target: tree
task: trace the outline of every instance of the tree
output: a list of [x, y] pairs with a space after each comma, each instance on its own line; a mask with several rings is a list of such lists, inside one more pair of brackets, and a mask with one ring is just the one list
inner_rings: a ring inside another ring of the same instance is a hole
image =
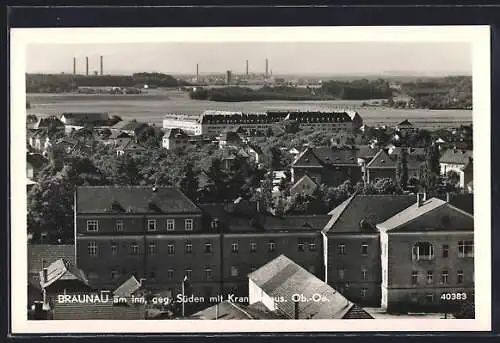
[[397, 166], [396, 171], [396, 178], [398, 186], [402, 189], [406, 189], [407, 188], [408, 178], [407, 151], [406, 147], [402, 147], [401, 150], [400, 155], [398, 158]]
[[292, 134], [296, 133], [300, 131], [300, 126], [298, 122], [294, 120], [286, 120], [283, 125], [283, 128], [286, 133], [290, 133]]
[[374, 186], [375, 186], [378, 195], [379, 194], [396, 194], [400, 192], [400, 190], [396, 183], [391, 179], [389, 178], [385, 178], [377, 181]]
[[436, 190], [436, 189], [439, 184], [440, 167], [439, 160], [439, 149], [437, 145], [433, 144], [427, 148], [422, 185], [427, 193], [430, 193]]
[[227, 199], [227, 187], [226, 180], [227, 176], [225, 172], [222, 171], [222, 164], [220, 158], [212, 158], [211, 164], [206, 173], [207, 177], [208, 177], [207, 184], [205, 187], [206, 194], [207, 194], [211, 201], [221, 201]]
[[197, 198], [198, 186], [199, 186], [197, 177], [193, 169], [193, 167], [192, 163], [187, 163], [184, 169], [184, 176], [182, 180], [181, 181], [180, 186], [183, 192], [191, 199], [195, 201], [197, 200]]
[[460, 181], [460, 176], [456, 171], [452, 170], [451, 170], [446, 173], [446, 178], [448, 182], [454, 186], [456, 186]]

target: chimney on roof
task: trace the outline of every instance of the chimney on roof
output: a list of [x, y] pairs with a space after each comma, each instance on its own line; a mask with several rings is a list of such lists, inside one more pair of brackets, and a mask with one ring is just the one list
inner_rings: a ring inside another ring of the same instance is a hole
[[450, 192], [447, 192], [446, 195], [446, 202], [449, 203], [451, 199], [451, 195]]
[[299, 319], [299, 301], [297, 300], [298, 301], [294, 301], [294, 319]]
[[43, 267], [43, 283], [46, 283], [48, 279], [48, 269], [45, 267]]
[[426, 193], [424, 192], [420, 192], [418, 193], [417, 194], [417, 206], [419, 207], [423, 205], [423, 204], [426, 200]]

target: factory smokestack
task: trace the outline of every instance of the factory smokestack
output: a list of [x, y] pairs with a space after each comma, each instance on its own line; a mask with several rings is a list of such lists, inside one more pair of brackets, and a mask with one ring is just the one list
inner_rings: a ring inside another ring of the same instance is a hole
[[246, 60], [246, 76], [250, 75], [249, 74], [249, 69], [248, 60]]
[[88, 77], [89, 73], [89, 61], [87, 56], [86, 58], [86, 74]]
[[196, 81], [200, 80], [199, 79], [199, 66], [200, 65], [196, 64]]
[[103, 73], [103, 56], [100, 56], [100, 74], [102, 77]]
[[76, 58], [73, 58], [73, 75], [76, 75]]
[[268, 60], [266, 57], [265, 64], [265, 77], [268, 78]]

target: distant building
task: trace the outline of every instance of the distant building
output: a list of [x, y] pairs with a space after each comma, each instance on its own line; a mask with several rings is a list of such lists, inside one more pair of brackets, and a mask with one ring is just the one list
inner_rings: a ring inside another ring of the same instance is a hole
[[424, 194], [420, 194], [416, 203], [385, 221], [376, 225], [380, 232], [382, 278], [382, 290], [381, 306], [389, 312], [435, 311], [440, 312], [457, 310], [464, 299], [445, 298], [447, 293], [469, 299], [473, 298], [474, 288], [474, 219], [472, 215], [453, 206], [445, 201], [436, 198], [426, 199]]
[[127, 134], [131, 136], [135, 136], [137, 135], [143, 130], [149, 126], [145, 123], [142, 123], [135, 120], [123, 120], [110, 127], [110, 129], [113, 133], [118, 132], [122, 132]]
[[34, 126], [33, 129], [39, 130], [40, 129], [64, 129], [64, 123], [55, 116], [50, 116], [48, 117], [43, 117], [39, 118], [37, 122]]
[[449, 171], [455, 171], [459, 176], [459, 186], [464, 189], [473, 178], [473, 150], [465, 150], [449, 149], [444, 152], [439, 161], [441, 169], [441, 175], [446, 176]]
[[163, 122], [163, 129], [181, 129], [187, 133], [193, 135], [202, 135], [202, 127], [199, 116], [190, 116], [178, 114], [169, 114], [164, 117]]
[[[388, 178], [395, 180], [396, 176], [397, 165], [400, 157], [400, 153], [393, 151], [389, 154], [390, 149], [381, 149], [365, 167], [365, 182], [374, 183], [381, 179]], [[418, 153], [413, 153], [409, 147], [407, 157], [408, 178], [414, 178], [419, 179], [422, 172], [422, 168], [425, 162], [425, 156]]]
[[358, 164], [357, 149], [341, 149], [326, 147], [319, 147], [317, 148], [307, 148], [295, 158], [291, 166], [292, 182], [295, 182], [307, 174], [317, 185], [323, 183], [335, 186], [339, 185], [345, 181], [350, 179], [354, 184], [362, 179], [360, 164]]
[[96, 113], [74, 112], [66, 112], [61, 114], [60, 119], [64, 124], [66, 133], [69, 133], [75, 130], [79, 130], [87, 126], [105, 126], [109, 125], [110, 117], [108, 113]]
[[186, 132], [181, 129], [178, 128], [174, 129], [167, 129], [162, 139], [162, 147], [168, 150], [172, 150], [185, 147], [190, 142], [191, 138]]
[[405, 132], [409, 132], [414, 131], [414, 127], [412, 123], [410, 123], [407, 119], [397, 124], [396, 129], [398, 131], [403, 133]]
[[231, 84], [232, 80], [232, 72], [228, 70], [226, 72], [226, 84]]
[[[284, 255], [280, 255], [274, 259], [248, 275], [249, 299], [249, 304], [261, 303], [270, 310], [281, 314], [290, 319], [374, 319], [365, 310], [347, 299], [340, 293], [295, 263]], [[315, 301], [315, 297], [318, 297], [324, 301]]]

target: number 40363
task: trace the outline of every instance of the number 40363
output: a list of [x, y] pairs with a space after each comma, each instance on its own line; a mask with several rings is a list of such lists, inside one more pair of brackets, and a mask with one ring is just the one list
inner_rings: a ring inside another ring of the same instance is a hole
[[452, 300], [450, 301], [457, 300], [466, 300], [467, 298], [467, 294], [465, 293], [443, 293], [441, 296], [441, 300]]

